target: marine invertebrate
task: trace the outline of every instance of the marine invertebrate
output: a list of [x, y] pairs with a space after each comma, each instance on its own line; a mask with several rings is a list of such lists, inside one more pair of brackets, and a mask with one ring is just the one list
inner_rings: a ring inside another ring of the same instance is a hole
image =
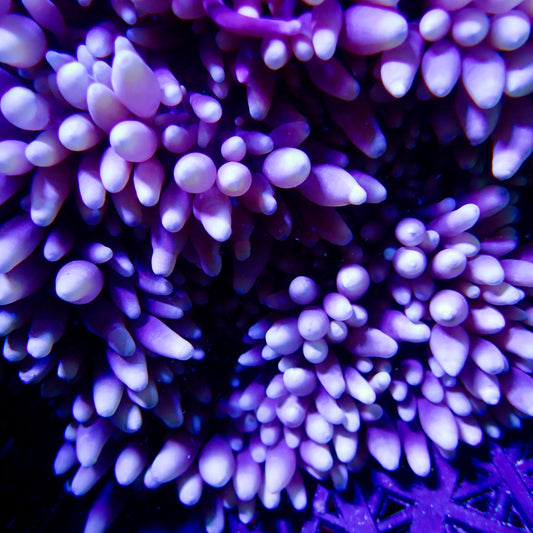
[[[258, 344], [240, 357], [241, 364], [270, 368], [267, 382], [263, 374], [235, 395], [238, 416], [253, 410], [259, 423], [261, 443], [266, 447], [281, 439], [280, 424], [287, 446], [294, 448], [308, 471], [320, 480], [330, 474], [335, 485], [342, 488], [346, 482], [346, 468], [358, 469], [361, 461], [356, 455], [368, 451], [386, 470], [398, 469], [403, 448], [408, 463], [416, 474], [427, 477], [432, 466], [426, 436], [446, 455], [455, 451], [460, 440], [478, 446], [485, 432], [496, 437], [500, 435], [499, 423], [508, 427], [521, 426], [521, 416], [529, 416], [530, 377], [529, 372], [529, 321], [525, 310], [530, 305], [525, 292], [531, 283], [529, 276], [531, 265], [528, 248], [517, 252], [517, 235], [509, 223], [517, 213], [509, 204], [510, 194], [501, 186], [488, 186], [460, 200], [458, 209], [451, 198], [420, 210], [431, 219], [427, 226], [415, 217], [399, 220], [394, 234], [400, 243], [383, 251], [386, 269], [373, 278], [376, 285], [387, 283], [392, 299], [380, 302], [383, 297], [371, 284], [369, 272], [375, 259], [361, 251], [357, 264], [345, 264], [336, 275], [336, 288], [320, 295], [316, 284], [310, 277], [295, 277], [286, 293], [277, 293], [266, 298], [267, 305], [288, 311], [288, 316], [275, 316], [260, 328], [256, 325], [249, 334]], [[521, 301], [525, 308], [513, 307]], [[397, 407], [390, 409], [391, 398]]]
[[[524, 398], [531, 394], [529, 352], [515, 345], [531, 335], [528, 299], [530, 251], [521, 248], [511, 226], [516, 210], [509, 204], [519, 178], [502, 188], [475, 181], [486, 172], [481, 153], [489, 136], [494, 140], [492, 174], [510, 180], [531, 151], [529, 86], [504, 89], [504, 77], [527, 76], [529, 11], [501, 5], [497, 14], [451, 2], [422, 14], [418, 27], [392, 2], [360, 2], [347, 7], [336, 1], [267, 4], [210, 0], [79, 2], [79, 6], [42, 0], [3, 3], [0, 13], [1, 206], [0, 249], [0, 321], [4, 358], [19, 364], [21, 380], [38, 384], [70, 420], [54, 466], [58, 474], [69, 473], [69, 491], [81, 496], [103, 479], [154, 489], [177, 478], [179, 500], [187, 506], [203, 501], [212, 511], [206, 522], [210, 533], [224, 529], [224, 507], [236, 507], [243, 523], [253, 519], [256, 493], [266, 509], [278, 506], [284, 489], [297, 510], [306, 507], [306, 494], [300, 466], [320, 481], [330, 477], [339, 491], [348, 485], [348, 471], [360, 468], [367, 450], [386, 470], [399, 467], [402, 446], [413, 472], [426, 476], [430, 462], [424, 433], [446, 453], [455, 450], [459, 438], [477, 445], [484, 430], [493, 437], [499, 432], [489, 415], [512, 427], [531, 414]], [[472, 172], [464, 184], [428, 186], [405, 167], [432, 134], [448, 144], [460, 131], [438, 105], [433, 107], [432, 133], [420, 110], [408, 117], [413, 102], [422, 109], [426, 98], [451, 95], [461, 71], [464, 89], [455, 89], [456, 107], [465, 135], [455, 153], [460, 165]], [[116, 508], [106, 486], [88, 518], [87, 531], [105, 530]], [[469, 40], [461, 33], [462, 21], [484, 20], [486, 45]], [[440, 60], [456, 62], [457, 46], [472, 47], [444, 82], [435, 70]], [[413, 121], [404, 136], [386, 138], [403, 119]], [[386, 224], [396, 224], [397, 246], [387, 234]], [[517, 42], [510, 42], [509, 26], [522, 28]], [[484, 71], [495, 81], [487, 90], [480, 86]], [[519, 56], [503, 68], [500, 52]], [[253, 347], [238, 358], [242, 336]], [[445, 437], [434, 427], [437, 419], [449, 430]], [[453, 44], [444, 41], [450, 16]], [[397, 211], [413, 210], [409, 219]]]

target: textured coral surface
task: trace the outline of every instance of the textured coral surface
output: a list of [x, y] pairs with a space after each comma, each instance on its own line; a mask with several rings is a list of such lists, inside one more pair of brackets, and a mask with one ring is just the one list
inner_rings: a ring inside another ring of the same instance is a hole
[[2, 414], [0, 458], [5, 464], [1, 492], [9, 505], [0, 526], [11, 531], [143, 531], [155, 526], [220, 533], [224, 531], [418, 531], [429, 526], [448, 531], [511, 531], [532, 529], [528, 453], [518, 445], [533, 415], [533, 264], [530, 159], [533, 143], [533, 2], [527, 0], [342, 1], [338, 0], [77, 0], [0, 0], [0, 311]]

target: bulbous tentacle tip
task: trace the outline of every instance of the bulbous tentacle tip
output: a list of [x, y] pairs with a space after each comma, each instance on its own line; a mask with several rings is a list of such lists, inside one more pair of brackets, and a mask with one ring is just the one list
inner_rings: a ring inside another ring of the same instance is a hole
[[76, 260], [68, 263], [61, 268], [58, 272], [55, 283], [56, 293], [62, 300], [79, 305], [88, 303], [94, 300], [102, 290], [104, 283], [104, 278], [102, 273], [98, 267], [89, 261], [80, 260]]

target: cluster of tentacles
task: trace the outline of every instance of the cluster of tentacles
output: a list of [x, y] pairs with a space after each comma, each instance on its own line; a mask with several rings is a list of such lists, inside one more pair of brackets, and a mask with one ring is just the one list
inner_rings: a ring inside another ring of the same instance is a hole
[[22, 383], [39, 384], [67, 424], [54, 465], [55, 474], [66, 476], [68, 490], [79, 497], [94, 488], [101, 493], [87, 519], [86, 532], [106, 531], [119, 511], [108, 491], [116, 485], [153, 490], [172, 481], [177, 484], [176, 499], [186, 506], [204, 503], [208, 533], [223, 532], [226, 509], [236, 509], [241, 523], [250, 524], [259, 508], [276, 509], [285, 499], [297, 510], [305, 510], [312, 477], [345, 491], [351, 476], [371, 460], [390, 471], [405, 462], [418, 477], [430, 475], [433, 449], [451, 458], [462, 441], [472, 447], [533, 416], [533, 248], [528, 243], [529, 156], [533, 148], [533, 45], [530, 39], [533, 3], [527, 0], [433, 0], [428, 2], [309, 0], [233, 0], [141, 0], [81, 1], [22, 0], [0, 2], [0, 324], [4, 359], [15, 364]]

